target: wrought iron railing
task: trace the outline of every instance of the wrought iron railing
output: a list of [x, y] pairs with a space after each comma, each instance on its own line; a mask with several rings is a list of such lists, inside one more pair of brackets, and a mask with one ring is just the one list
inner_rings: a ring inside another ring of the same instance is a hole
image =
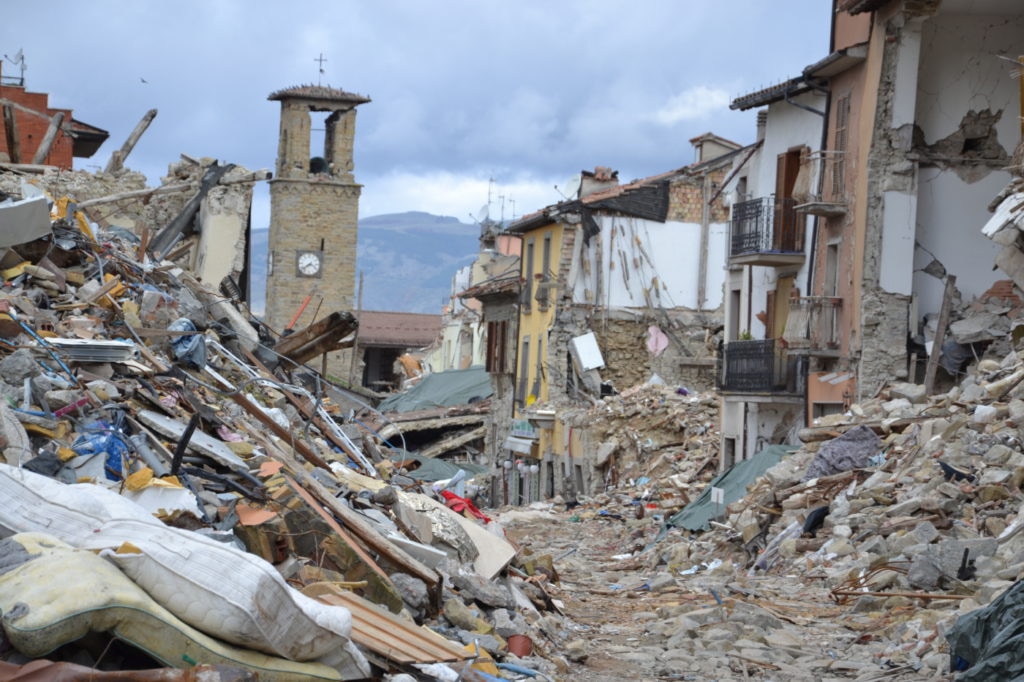
[[806, 358], [790, 356], [781, 344], [774, 339], [760, 340], [739, 340], [726, 343], [719, 358], [718, 384], [720, 390], [731, 392], [770, 393], [803, 396], [806, 373]]
[[731, 256], [735, 257], [744, 255], [773, 252], [778, 253], [802, 253], [802, 223], [794, 209], [796, 202], [791, 198], [784, 198], [777, 201], [774, 195], [771, 195], [733, 204], [730, 224]]

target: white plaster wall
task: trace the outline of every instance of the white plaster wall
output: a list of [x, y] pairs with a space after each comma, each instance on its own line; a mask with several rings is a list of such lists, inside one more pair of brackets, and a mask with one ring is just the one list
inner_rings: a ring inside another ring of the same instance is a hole
[[[749, 177], [748, 184], [755, 197], [772, 195], [775, 190], [776, 160], [778, 156], [793, 147], [805, 145], [813, 151], [821, 148], [823, 117], [785, 101], [780, 101], [769, 105], [763, 146], [759, 154], [761, 158], [757, 173], [752, 173]], [[824, 112], [825, 107], [825, 98], [816, 92], [812, 91], [792, 98], [793, 102]]]
[[[1020, 138], [1020, 81], [1010, 76], [1015, 66], [1001, 57], [1015, 58], [1021, 51], [1021, 37], [1024, 33], [1024, 6], [1019, 6], [1018, 14], [995, 17], [964, 15], [941, 15], [925, 23], [921, 31], [920, 71], [918, 76], [916, 120], [929, 144], [955, 133], [968, 110], [1003, 111], [996, 128], [1000, 143], [1010, 154]], [[1006, 277], [1003, 273], [991, 270], [998, 247], [979, 232], [989, 217], [987, 205], [1011, 178], [1005, 171], [993, 171], [976, 182], [967, 183], [950, 170], [923, 168], [918, 173], [917, 249], [914, 255], [913, 291], [917, 294], [919, 316], [939, 311], [945, 283], [920, 271], [933, 257], [945, 266], [946, 271], [957, 276], [957, 285], [967, 302], [982, 293], [995, 281]]]
[[956, 131], [964, 114], [969, 110], [1004, 110], [997, 127], [999, 138], [1004, 147], [1011, 151], [1020, 137], [1020, 81], [1012, 76], [1017, 67], [1000, 57], [1014, 59], [1024, 52], [1024, 4], [1018, 4], [1015, 10], [1019, 14], [994, 17], [984, 16], [943, 14], [925, 23], [921, 31], [920, 73], [918, 78], [916, 122], [923, 130], [927, 142], [932, 143]]
[[[813, 151], [821, 149], [821, 138], [824, 121], [823, 117], [784, 101], [769, 104], [762, 149], [752, 158], [748, 181], [749, 194], [753, 198], [765, 197], [775, 193], [777, 158], [791, 148], [803, 145]], [[764, 309], [768, 292], [775, 290], [779, 274], [793, 274], [773, 268], [753, 266], [749, 287], [745, 294], [749, 297], [750, 305], [744, 299], [740, 330], [748, 330], [754, 338], [764, 338], [765, 326], [753, 316]], [[820, 111], [824, 111], [825, 98], [813, 90], [792, 99], [796, 102]], [[796, 277], [796, 284], [800, 289], [802, 295], [809, 295], [810, 255], [799, 268]], [[810, 254], [814, 225], [813, 216], [806, 219], [804, 244], [806, 252]], [[817, 177], [811, 179], [811, 188], [817, 188]]]
[[919, 316], [939, 311], [945, 283], [920, 270], [934, 257], [943, 264], [947, 272], [957, 276], [957, 286], [966, 302], [986, 291], [994, 281], [1008, 278], [1002, 271], [993, 271], [994, 259], [1000, 248], [980, 232], [990, 216], [986, 205], [1008, 182], [1009, 174], [995, 171], [975, 184], [965, 184], [953, 171], [942, 171], [933, 167], [919, 170], [919, 179], [917, 239], [920, 247], [915, 251], [913, 289], [917, 295]]
[[883, 224], [879, 283], [882, 289], [892, 293], [907, 295], [911, 293], [913, 271], [906, 266], [914, 258], [915, 221], [917, 197], [911, 193], [892, 191], [886, 191], [884, 195]]
[[[614, 308], [645, 307], [651, 302], [666, 308], [684, 307], [696, 310], [698, 306], [701, 230], [700, 224], [673, 222], [664, 223], [633, 218], [601, 216], [597, 219], [601, 229], [600, 239], [592, 239], [585, 257], [592, 271], [591, 277], [581, 276], [574, 289], [575, 301], [584, 302], [583, 286], [594, 292], [602, 292], [595, 304]], [[725, 272], [722, 267], [727, 253], [727, 225], [711, 224], [709, 230], [705, 309], [718, 309], [723, 303]], [[601, 249], [599, 270], [597, 263], [595, 248]], [[596, 283], [598, 276], [602, 282], [600, 289]]]

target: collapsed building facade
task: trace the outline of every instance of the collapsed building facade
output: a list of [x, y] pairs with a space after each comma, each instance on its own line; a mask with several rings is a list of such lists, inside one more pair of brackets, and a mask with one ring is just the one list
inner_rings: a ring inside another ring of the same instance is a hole
[[[1011, 179], [1011, 155], [1021, 139], [1020, 81], [1014, 79], [1024, 15], [1018, 3], [921, 2], [838, 0], [835, 4], [829, 54], [795, 78], [734, 100], [733, 109], [762, 108], [758, 151], [737, 163], [727, 190], [733, 196], [723, 371], [723, 469], [772, 443], [795, 443], [795, 429], [871, 396], [893, 378], [934, 386], [954, 379], [963, 364], [987, 344], [1007, 337], [1009, 322], [992, 329], [980, 313], [987, 299], [1002, 306], [1004, 283], [991, 270], [1001, 249], [979, 230], [989, 220], [989, 205]], [[1004, 273], [1014, 270], [1003, 253]]]
[[[727, 215], [718, 190], [740, 145], [710, 134], [692, 139], [699, 161], [684, 168], [620, 186], [616, 173], [605, 167], [581, 174], [570, 198], [513, 222], [506, 231], [522, 240], [514, 326], [489, 344], [489, 366], [503, 369], [502, 393], [495, 392], [491, 410], [495, 423], [487, 456], [496, 464], [506, 499], [536, 499], [558, 494], [588, 494], [600, 487], [610, 468], [585, 453], [598, 452], [600, 436], [569, 422], [570, 408], [593, 403], [617, 391], [652, 381], [699, 391], [713, 386], [714, 339], [722, 324], [722, 271], [716, 265], [724, 255]], [[505, 289], [488, 292], [500, 304], [514, 290]]]

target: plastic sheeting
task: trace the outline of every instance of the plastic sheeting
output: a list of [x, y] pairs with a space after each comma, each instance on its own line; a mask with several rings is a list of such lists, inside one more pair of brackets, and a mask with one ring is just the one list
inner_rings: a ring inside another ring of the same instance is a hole
[[[698, 497], [668, 520], [669, 525], [693, 531], [705, 531], [710, 529], [710, 521], [729, 504], [743, 497], [746, 493], [747, 486], [769, 469], [798, 448], [785, 445], [772, 445], [747, 460], [741, 461], [711, 481]], [[724, 504], [717, 505], [711, 501], [711, 488], [722, 488]]]
[[428, 374], [418, 383], [408, 390], [385, 399], [377, 407], [380, 412], [396, 412], [400, 413], [469, 404], [491, 396], [492, 388], [489, 374], [483, 366], [475, 366], [470, 368]]
[[956, 678], [958, 682], [988, 682], [994, 680], [1024, 680], [1024, 582], [1019, 580], [988, 605], [959, 617], [946, 637], [950, 647], [950, 671], [965, 671]]

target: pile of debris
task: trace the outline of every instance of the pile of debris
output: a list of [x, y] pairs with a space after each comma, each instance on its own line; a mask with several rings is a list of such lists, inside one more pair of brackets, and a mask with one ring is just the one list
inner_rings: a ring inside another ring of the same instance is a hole
[[[959, 671], [958, 680], [1019, 679], [1024, 673], [1019, 605], [1024, 597], [1024, 517], [1020, 516], [1024, 470], [1024, 357], [1012, 350], [1000, 359], [986, 355], [972, 363], [959, 383], [941, 395], [929, 395], [922, 384], [895, 383], [841, 415], [830, 415], [800, 432], [801, 448], [775, 446], [732, 469], [755, 468], [736, 496], [714, 506], [703, 495], [674, 516], [633, 517], [629, 489], [609, 492], [579, 507], [534, 512], [551, 524], [590, 524], [574, 535], [593, 538], [591, 546], [556, 563], [564, 584], [552, 593], [568, 602], [566, 614], [588, 610], [586, 600], [601, 600], [604, 617], [580, 655], [591, 666], [613, 667], [626, 661], [639, 675], [716, 677], [728, 670], [747, 679], [759, 672], [766, 679], [938, 679]], [[528, 550], [558, 552], [565, 546], [532, 520], [522, 527], [506, 514], [501, 520]], [[730, 491], [729, 480], [721, 476], [707, 487]], [[578, 595], [586, 583], [592, 587], [588, 597]]]
[[718, 396], [713, 392], [693, 393], [685, 387], [668, 385], [655, 381], [633, 387], [615, 395], [606, 397], [589, 407], [562, 410], [567, 428], [582, 430], [596, 454], [591, 461], [603, 484], [592, 488], [615, 490], [664, 509], [683, 507], [717, 473], [719, 444]]
[[[4, 639], [3, 674], [88, 675], [89, 679], [196, 679], [341, 680], [426, 675], [440, 679], [507, 674], [517, 677], [554, 664], [539, 658], [517, 659], [514, 636], [531, 628], [522, 615], [552, 607], [538, 580], [551, 561], [523, 560], [501, 530], [464, 493], [465, 476], [427, 484], [400, 474], [380, 446], [363, 453], [359, 424], [340, 417], [367, 407], [360, 397], [326, 383], [319, 374], [276, 353], [260, 324], [230, 292], [216, 291], [174, 260], [154, 256], [137, 232], [95, 224], [72, 198], [55, 200], [37, 186], [21, 183], [21, 194], [0, 206], [3, 229], [0, 305], [0, 484], [5, 502], [0, 507], [0, 606]], [[185, 236], [192, 226], [179, 216], [171, 220]]]

